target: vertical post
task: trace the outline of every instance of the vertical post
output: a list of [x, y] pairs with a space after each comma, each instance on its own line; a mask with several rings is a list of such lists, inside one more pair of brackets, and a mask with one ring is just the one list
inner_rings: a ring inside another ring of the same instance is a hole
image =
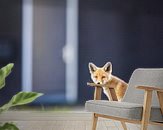
[[[95, 86], [94, 96], [94, 100], [100, 100], [101, 99], [101, 95], [102, 89], [103, 88]], [[98, 118], [98, 116], [96, 116], [96, 113], [93, 113], [92, 120], [92, 130], [96, 130]]]
[[100, 100], [101, 98], [102, 88], [100, 87], [95, 87], [94, 96], [94, 100]]
[[33, 34], [33, 0], [23, 0], [23, 5], [22, 22], [22, 88], [23, 86], [22, 90], [25, 91], [32, 91], [32, 61], [32, 57], [33, 53], [32, 52]]
[[145, 90], [144, 100], [143, 111], [142, 119], [141, 124], [141, 130], [147, 130], [147, 129], [149, 122], [151, 109], [152, 95], [152, 90]]
[[64, 48], [63, 49], [63, 57], [65, 61], [66, 65], [66, 98], [68, 102], [69, 103], [73, 103], [77, 101], [78, 91], [78, 0], [67, 0], [66, 15], [66, 44]]

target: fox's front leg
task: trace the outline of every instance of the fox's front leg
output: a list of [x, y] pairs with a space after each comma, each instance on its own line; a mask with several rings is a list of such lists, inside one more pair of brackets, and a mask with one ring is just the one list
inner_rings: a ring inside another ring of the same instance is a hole
[[121, 83], [118, 83], [115, 89], [116, 94], [119, 102], [120, 101], [123, 99], [123, 98], [125, 94], [127, 87], [128, 86]]
[[109, 101], [113, 101], [112, 95], [110, 89], [105, 87], [103, 87], [103, 91], [105, 95], [106, 95], [109, 100]]

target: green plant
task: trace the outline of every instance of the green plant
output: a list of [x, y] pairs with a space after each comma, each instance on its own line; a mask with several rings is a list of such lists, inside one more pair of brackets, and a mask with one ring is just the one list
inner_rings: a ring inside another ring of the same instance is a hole
[[[15, 106], [22, 105], [30, 103], [36, 99], [37, 98], [43, 95], [42, 93], [32, 92], [20, 92], [18, 93], [12, 97], [10, 101], [6, 104], [0, 107], [0, 114], [5, 111], [6, 111], [10, 108]], [[11, 63], [9, 64], [4, 67], [0, 69], [0, 89], [2, 89], [5, 85], [5, 81], [6, 77], [10, 74], [14, 65], [15, 64]], [[0, 125], [0, 130], [19, 130], [15, 124], [11, 123], [6, 123], [2, 125]]]

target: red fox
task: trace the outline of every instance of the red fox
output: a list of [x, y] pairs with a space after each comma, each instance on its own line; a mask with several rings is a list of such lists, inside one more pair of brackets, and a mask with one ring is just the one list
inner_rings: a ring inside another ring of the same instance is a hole
[[91, 76], [91, 78], [95, 84], [105, 85], [103, 87], [103, 91], [110, 101], [111, 100], [116, 100], [121, 101], [125, 93], [128, 86], [128, 84], [124, 81], [117, 77], [112, 75], [112, 66], [111, 62], [107, 62], [103, 67], [98, 67], [94, 64], [93, 63], [89, 63], [89, 69]]

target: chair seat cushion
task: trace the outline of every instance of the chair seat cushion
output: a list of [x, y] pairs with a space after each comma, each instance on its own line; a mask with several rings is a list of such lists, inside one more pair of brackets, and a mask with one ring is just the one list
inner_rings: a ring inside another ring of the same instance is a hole
[[[107, 115], [110, 116], [123, 118], [133, 120], [141, 120], [142, 116], [143, 106], [142, 104], [131, 103], [127, 102], [119, 102], [115, 101], [99, 100], [90, 100], [86, 102], [85, 107], [85, 108], [87, 111], [99, 114]], [[163, 122], [163, 117], [161, 113], [160, 108], [152, 107], [150, 120], [152, 121], [159, 122]]]

